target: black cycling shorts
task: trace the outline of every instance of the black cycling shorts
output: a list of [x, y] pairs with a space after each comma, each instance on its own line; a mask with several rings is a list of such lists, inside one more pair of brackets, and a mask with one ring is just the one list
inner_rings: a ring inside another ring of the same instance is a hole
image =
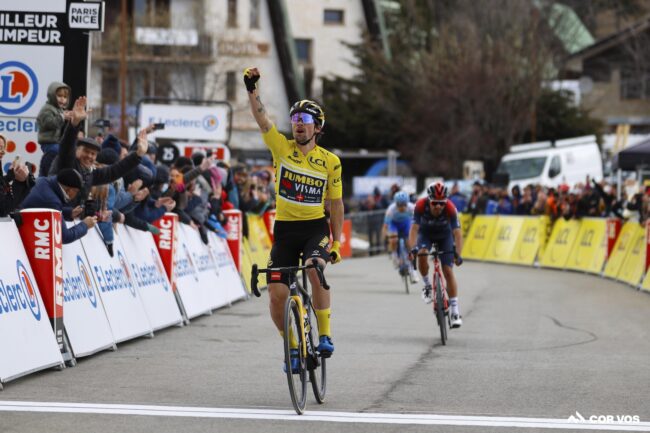
[[[281, 267], [298, 266], [301, 253], [304, 262], [311, 258], [320, 258], [326, 261], [330, 259], [328, 248], [330, 237], [330, 229], [326, 218], [303, 221], [275, 221], [274, 228], [274, 239], [268, 267]], [[272, 273], [267, 276], [267, 282], [279, 282], [289, 285], [288, 274]]]

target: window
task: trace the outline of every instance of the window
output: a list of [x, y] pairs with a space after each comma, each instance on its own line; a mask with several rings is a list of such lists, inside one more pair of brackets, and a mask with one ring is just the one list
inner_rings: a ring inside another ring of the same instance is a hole
[[236, 102], [237, 77], [237, 73], [234, 71], [228, 71], [226, 75], [226, 100], [230, 102]]
[[141, 27], [169, 27], [171, 22], [170, 0], [133, 0], [133, 13], [136, 26]]
[[502, 161], [497, 168], [497, 173], [509, 173], [509, 180], [517, 180], [537, 177], [541, 175], [545, 165], [547, 158], [546, 156], [542, 157], [538, 157], [517, 159]]
[[260, 0], [250, 0], [250, 29], [260, 29]]
[[311, 64], [311, 39], [296, 39], [295, 42], [296, 51], [298, 62], [302, 64]]
[[344, 10], [324, 9], [324, 24], [329, 24], [340, 25], [344, 24]]
[[228, 0], [227, 11], [227, 27], [230, 28], [236, 28], [237, 26], [237, 0]]
[[620, 89], [620, 99], [624, 100], [645, 99], [650, 99], [650, 74], [648, 73], [630, 68], [624, 68], [621, 70]]
[[550, 179], [555, 177], [561, 173], [561, 162], [560, 157], [559, 155], [555, 155], [551, 160], [551, 162], [549, 168], [549, 175]]

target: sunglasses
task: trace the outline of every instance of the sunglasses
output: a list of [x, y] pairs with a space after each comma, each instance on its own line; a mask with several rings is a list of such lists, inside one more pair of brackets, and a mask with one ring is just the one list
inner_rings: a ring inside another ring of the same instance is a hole
[[432, 201], [434, 200], [430, 201], [430, 202], [432, 206], [444, 206], [446, 204], [446, 200], [440, 201]]
[[301, 122], [304, 124], [311, 124], [315, 123], [314, 118], [313, 116], [307, 113], [296, 113], [291, 116], [291, 122], [293, 123], [297, 123]]

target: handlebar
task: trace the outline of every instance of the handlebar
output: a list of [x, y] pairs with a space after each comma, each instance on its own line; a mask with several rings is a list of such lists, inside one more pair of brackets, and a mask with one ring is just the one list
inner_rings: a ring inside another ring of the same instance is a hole
[[327, 284], [322, 267], [314, 257], [311, 264], [299, 266], [269, 268], [259, 269], [255, 263], [252, 267], [251, 278], [251, 289], [256, 298], [261, 296], [257, 285], [258, 275], [261, 273], [279, 272], [284, 274], [307, 270], [308, 269], [316, 269], [316, 270], [321, 286], [328, 291], [331, 287]]

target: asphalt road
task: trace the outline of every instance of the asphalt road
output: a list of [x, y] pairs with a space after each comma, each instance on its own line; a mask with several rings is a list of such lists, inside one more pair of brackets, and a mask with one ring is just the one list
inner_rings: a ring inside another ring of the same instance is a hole
[[[397, 275], [385, 256], [370, 258], [348, 260], [327, 270], [328, 280], [333, 287], [333, 329], [336, 352], [328, 365], [328, 393], [325, 405], [318, 405], [310, 395], [306, 416], [297, 416], [292, 410], [282, 366], [282, 343], [268, 316], [267, 294], [193, 320], [189, 326], [161, 331], [153, 338], [142, 338], [119, 345], [116, 352], [103, 352], [81, 360], [76, 367], [34, 374], [8, 383], [0, 394], [0, 432], [184, 432], [333, 432], [432, 432], [535, 431], [593, 429], [650, 431], [650, 295], [599, 277], [568, 272], [468, 262], [458, 270], [464, 326], [450, 332], [449, 345], [442, 347], [431, 308], [420, 301], [419, 288], [406, 295]], [[569, 417], [583, 416], [587, 421], [569, 422]], [[631, 422], [616, 424], [617, 416]]]

